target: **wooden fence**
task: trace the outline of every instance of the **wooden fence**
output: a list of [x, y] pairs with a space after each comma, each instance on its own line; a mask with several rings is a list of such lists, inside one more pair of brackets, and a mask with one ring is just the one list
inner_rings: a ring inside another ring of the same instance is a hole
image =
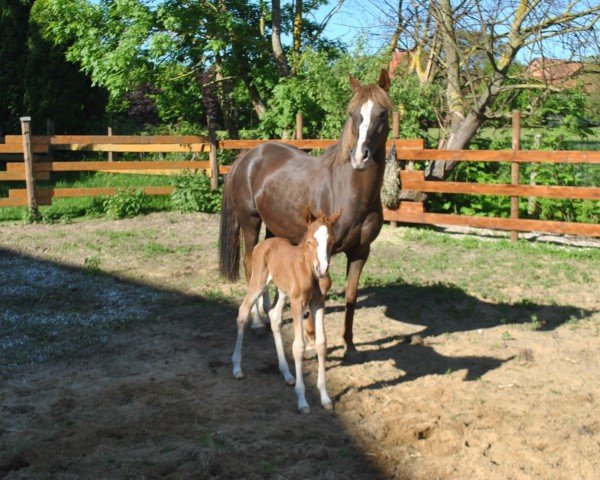
[[[31, 136], [27, 142], [26, 135], [8, 135], [0, 146], [0, 158], [9, 155], [5, 170], [0, 172], [0, 181], [18, 180], [26, 181], [30, 169], [31, 177], [27, 182], [28, 189], [10, 189], [7, 198], [0, 198], [0, 206], [31, 206], [31, 194], [35, 205], [50, 205], [53, 198], [111, 195], [117, 192], [117, 187], [91, 188], [35, 188], [35, 180], [48, 180], [52, 172], [89, 171], [155, 173], [166, 171], [205, 170], [210, 177], [215, 177], [215, 167], [211, 168], [211, 162], [198, 160], [168, 161], [143, 160], [133, 161], [57, 161], [53, 159], [54, 152], [95, 152], [174, 153], [195, 154], [221, 150], [240, 150], [254, 147], [265, 140], [223, 140], [212, 146], [206, 137], [198, 136], [75, 136], [71, 135]], [[515, 232], [535, 231], [600, 237], [600, 225], [596, 224], [537, 220], [518, 218], [518, 208], [514, 208], [520, 197], [537, 197], [561, 199], [583, 199], [600, 201], [600, 187], [545, 186], [523, 185], [519, 183], [518, 170], [520, 163], [575, 163], [600, 164], [600, 152], [568, 151], [524, 151], [516, 149], [495, 151], [475, 150], [460, 150], [456, 151], [424, 149], [423, 140], [389, 140], [388, 147], [395, 143], [397, 159], [418, 162], [440, 160], [446, 161], [509, 162], [512, 166], [513, 175], [511, 184], [484, 184], [461, 182], [426, 181], [422, 170], [402, 170], [401, 175], [402, 189], [431, 193], [464, 194], [507, 196], [514, 200], [510, 218], [480, 217], [426, 212], [422, 203], [402, 202], [397, 210], [384, 209], [384, 220], [392, 222], [443, 225], [456, 225], [499, 229]], [[328, 148], [335, 140], [298, 140], [277, 140], [307, 150]], [[174, 190], [172, 186], [139, 187], [149, 195], [168, 195]], [[227, 173], [228, 166], [217, 166], [219, 175]], [[29, 161], [27, 150], [30, 147]]]

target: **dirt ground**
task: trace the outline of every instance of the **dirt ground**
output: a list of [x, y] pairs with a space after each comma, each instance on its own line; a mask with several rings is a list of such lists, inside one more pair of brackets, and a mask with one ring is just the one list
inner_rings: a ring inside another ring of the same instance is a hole
[[[0, 477], [11, 479], [50, 478], [353, 479], [599, 479], [600, 472], [600, 261], [581, 252], [514, 251], [491, 240], [459, 240], [437, 234], [414, 234], [414, 229], [386, 227], [374, 245], [363, 278], [355, 324], [355, 336], [361, 355], [357, 363], [345, 364], [341, 356], [343, 311], [343, 258], [337, 256], [333, 268], [334, 285], [325, 318], [328, 341], [328, 389], [336, 404], [333, 414], [319, 407], [315, 360], [304, 363], [311, 415], [297, 414], [294, 393], [279, 374], [273, 339], [248, 334], [244, 347], [245, 380], [232, 379], [230, 359], [234, 343], [236, 307], [244, 292], [244, 285], [222, 283], [217, 272], [218, 216], [162, 213], [122, 221], [92, 220], [62, 225], [0, 225]], [[287, 351], [291, 353], [291, 326], [288, 311], [283, 332]]]

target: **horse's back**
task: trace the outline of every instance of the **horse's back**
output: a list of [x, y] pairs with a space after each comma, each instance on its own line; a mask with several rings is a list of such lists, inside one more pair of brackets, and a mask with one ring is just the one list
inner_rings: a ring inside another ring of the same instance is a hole
[[230, 172], [228, 182], [238, 215], [256, 215], [264, 221], [268, 229], [277, 236], [287, 238], [297, 244], [306, 229], [303, 213], [307, 205], [316, 211], [315, 188], [323, 182], [324, 176], [328, 175], [328, 168], [325, 160], [311, 155], [293, 146], [275, 142], [267, 142], [252, 149], [239, 159]]

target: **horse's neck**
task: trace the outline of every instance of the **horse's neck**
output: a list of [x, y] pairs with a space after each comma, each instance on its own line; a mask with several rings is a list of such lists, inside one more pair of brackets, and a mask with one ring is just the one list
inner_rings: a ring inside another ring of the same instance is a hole
[[344, 167], [348, 169], [352, 183], [360, 188], [360, 194], [363, 199], [375, 200], [379, 198], [385, 167], [386, 145], [386, 138], [378, 145], [376, 150], [373, 154], [373, 163], [365, 171], [358, 171], [354, 170], [349, 161]]

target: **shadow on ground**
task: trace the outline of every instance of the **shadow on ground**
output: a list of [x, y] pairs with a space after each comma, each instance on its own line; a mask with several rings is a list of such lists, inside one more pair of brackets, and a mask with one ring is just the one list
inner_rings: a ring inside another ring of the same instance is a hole
[[[373, 286], [360, 289], [355, 321], [360, 322], [360, 308], [385, 305], [383, 316], [390, 320], [421, 327], [421, 331], [407, 335], [384, 336], [374, 341], [357, 343], [359, 352], [349, 359], [341, 356], [341, 347], [331, 348], [329, 358], [344, 363], [384, 362], [391, 360], [397, 369], [404, 372], [395, 379], [377, 382], [361, 387], [359, 391], [386, 388], [429, 375], [437, 375], [466, 369], [465, 381], [476, 380], [489, 371], [497, 368], [514, 357], [502, 358], [487, 356], [444, 356], [434, 350], [435, 341], [433, 337], [460, 332], [477, 331], [505, 324], [520, 324], [533, 330], [548, 331], [570, 321], [588, 318], [595, 312], [568, 306], [542, 305], [529, 302], [511, 304], [486, 302], [470, 295], [456, 286], [440, 284], [421, 286], [402, 283], [394, 283], [381, 286]], [[343, 305], [327, 308], [328, 313], [343, 312]], [[338, 399], [354, 387], [349, 386], [337, 395]]]
[[234, 343], [236, 309], [234, 305], [108, 276], [93, 267], [77, 269], [0, 250], [0, 385], [0, 477], [9, 478], [331, 478], [384, 478], [347, 432], [337, 416], [319, 409], [315, 387], [308, 397], [314, 408], [309, 417], [296, 413], [293, 390], [267, 367], [276, 358], [271, 338], [248, 338], [246, 345], [246, 381], [233, 380], [229, 357]]

